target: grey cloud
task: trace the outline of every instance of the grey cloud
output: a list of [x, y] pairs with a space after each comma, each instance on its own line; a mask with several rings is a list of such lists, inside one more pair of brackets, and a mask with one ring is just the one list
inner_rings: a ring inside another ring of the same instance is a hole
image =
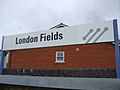
[[[57, 24], [62, 22], [71, 26], [80, 24], [85, 23], [89, 23], [101, 21], [108, 20], [115, 18], [119, 18], [118, 19], [120, 23], [120, 4], [119, 6], [120, 0], [0, 0], [0, 37], [1, 39], [1, 36], [6, 35], [19, 33], [35, 31], [41, 30], [45, 30]], [[0, 39], [0, 44], [1, 44], [1, 40]]]

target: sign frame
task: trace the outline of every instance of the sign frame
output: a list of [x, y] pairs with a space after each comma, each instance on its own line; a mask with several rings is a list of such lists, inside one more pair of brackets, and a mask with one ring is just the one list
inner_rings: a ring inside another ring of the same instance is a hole
[[[114, 37], [115, 45], [115, 49], [116, 63], [116, 78], [120, 78], [120, 56], [119, 43], [118, 30], [117, 19], [113, 19], [113, 29]], [[5, 52], [3, 49], [4, 44], [3, 46], [4, 42], [4, 36], [2, 37], [2, 41], [1, 54], [0, 67], [0, 74], [4, 73], [3, 72], [4, 56], [4, 52]]]
[[119, 45], [119, 41], [118, 32], [118, 28], [117, 19], [115, 19], [114, 18], [113, 23], [114, 37], [115, 45], [115, 49], [116, 63], [116, 77], [119, 78], [120, 78], [120, 53], [119, 49], [120, 51]]

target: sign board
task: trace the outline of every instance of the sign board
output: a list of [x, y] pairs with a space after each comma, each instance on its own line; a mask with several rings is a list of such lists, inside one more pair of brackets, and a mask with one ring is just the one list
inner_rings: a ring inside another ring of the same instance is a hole
[[14, 35], [8, 36], [4, 36], [3, 50], [14, 50], [21, 49], [36, 48], [45, 47], [58, 46], [67, 45], [84, 44], [92, 43], [109, 42], [114, 41], [114, 35], [113, 24], [113, 20], [109, 21], [103, 22], [92, 24], [86, 24], [75, 26], [63, 28], [56, 29], [52, 29], [41, 31], [27, 33]]

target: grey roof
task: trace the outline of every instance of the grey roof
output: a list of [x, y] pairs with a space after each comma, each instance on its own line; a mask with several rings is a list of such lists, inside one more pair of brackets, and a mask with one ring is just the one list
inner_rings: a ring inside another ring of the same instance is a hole
[[61, 28], [66, 27], [68, 27], [68, 25], [61, 23], [57, 25], [49, 29]]

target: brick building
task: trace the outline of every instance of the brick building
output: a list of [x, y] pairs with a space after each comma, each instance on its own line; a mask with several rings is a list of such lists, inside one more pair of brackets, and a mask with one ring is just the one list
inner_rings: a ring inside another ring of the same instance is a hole
[[[96, 43], [88, 43], [78, 44], [80, 43], [74, 44], [75, 43], [64, 45], [65, 44], [52, 46], [51, 43], [48, 45], [51, 45], [47, 47], [27, 48], [20, 49], [19, 47], [15, 47], [19, 49], [11, 50], [6, 50], [6, 54], [5, 52], [6, 57], [4, 65], [5, 69], [4, 70], [4, 74], [10, 74], [27, 75], [31, 75], [50, 76], [54, 76], [81, 77], [105, 77], [112, 78], [116, 77], [116, 61], [115, 46], [113, 43], [113, 41], [103, 41], [97, 42], [98, 37], [101, 38], [99, 35], [96, 40]], [[59, 40], [64, 39], [65, 35], [64, 38], [62, 35], [64, 35], [63, 33], [59, 32], [59, 30], [69, 29], [68, 25], [60, 24], [50, 29], [52, 31], [53, 31], [50, 35], [48, 35], [45, 33], [44, 33], [40, 35], [42, 39], [39, 40], [43, 41], [41, 40], [45, 41], [43, 42], [47, 41], [47, 43], [54, 40]], [[29, 42], [32, 44], [33, 44], [33, 42], [36, 44], [38, 40], [37, 37], [33, 37], [33, 39], [29, 36], [25, 39], [24, 37], [23, 39], [16, 37], [16, 44], [20, 45], [25, 44]], [[92, 35], [95, 35], [95, 33], [99, 33], [99, 28], [97, 28], [96, 31], [98, 30], [98, 32], [96, 32]], [[96, 36], [91, 36], [93, 37], [88, 37], [92, 39]], [[56, 31], [54, 36], [54, 29]], [[31, 41], [26, 41], [29, 39]], [[74, 36], [69, 36], [72, 37], [76, 37]], [[62, 27], [67, 26], [64, 28]], [[93, 30], [91, 33], [94, 32]], [[88, 26], [92, 27], [89, 25], [88, 25]], [[103, 28], [106, 29], [106, 27]], [[90, 40], [87, 41], [90, 42]], [[91, 28], [90, 31], [92, 30]], [[53, 34], [53, 38], [52, 36]], [[58, 34], [58, 38], [57, 36]]]

